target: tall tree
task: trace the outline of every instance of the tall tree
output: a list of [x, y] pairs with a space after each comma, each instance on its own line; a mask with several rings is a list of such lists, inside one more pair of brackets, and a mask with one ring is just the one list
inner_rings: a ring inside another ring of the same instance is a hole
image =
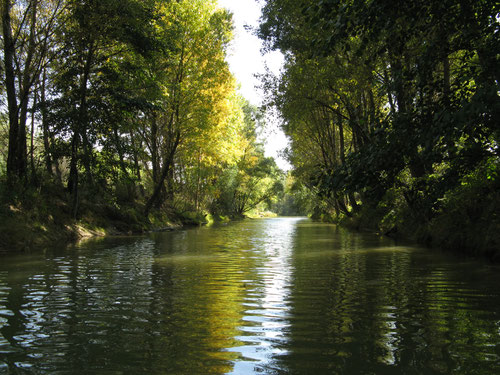
[[[269, 0], [265, 4], [260, 34], [270, 48], [279, 48], [287, 54], [287, 67], [285, 73], [274, 87], [273, 99], [284, 115], [285, 129], [314, 124], [315, 132], [304, 133], [308, 142], [297, 137], [292, 154], [298, 151], [298, 146], [316, 139], [325, 165], [331, 164], [324, 151], [329, 148], [332, 154], [336, 147], [327, 144], [328, 133], [319, 134], [317, 124], [335, 123], [338, 130], [346, 126], [349, 134], [345, 157], [340, 166], [321, 167], [315, 173], [314, 185], [327, 195], [337, 195], [339, 191], [351, 196], [355, 193], [368, 204], [377, 204], [391, 188], [401, 189], [408, 207], [425, 221], [432, 217], [440, 199], [464, 177], [487, 159], [499, 154], [497, 123], [493, 120], [499, 112], [498, 81], [499, 60], [491, 52], [499, 48], [499, 4], [494, 1], [437, 2], [433, 1], [403, 2], [380, 1], [374, 2]], [[287, 112], [287, 103], [300, 97], [310, 114], [301, 119], [293, 107]], [[308, 74], [308, 65], [318, 70], [300, 85], [300, 74]], [[332, 116], [325, 116], [325, 108]]]
[[49, 51], [49, 44], [57, 24], [56, 20], [64, 9], [64, 0], [32, 0], [25, 2], [9, 0], [3, 0], [1, 9], [2, 15], [3, 54], [4, 78], [7, 100], [7, 106], [9, 117], [9, 139], [7, 165], [8, 178], [11, 183], [25, 177], [27, 172], [27, 162], [26, 125], [28, 116], [29, 104], [32, 99], [33, 89], [39, 78], [42, 68], [47, 62]]
[[80, 162], [84, 169], [84, 181], [89, 186], [94, 185], [93, 166], [95, 162], [94, 147], [98, 142], [100, 135], [107, 131], [105, 126], [110, 118], [107, 110], [114, 93], [113, 88], [117, 82], [112, 73], [117, 60], [123, 60], [128, 53], [147, 53], [152, 25], [149, 19], [151, 10], [145, 6], [145, 2], [130, 0], [118, 3], [114, 1], [100, 0], [68, 0], [67, 10], [64, 21], [65, 28], [61, 30], [58, 54], [62, 58], [52, 67], [56, 73], [54, 77], [55, 94], [51, 104], [54, 122], [58, 124], [58, 132], [67, 132], [70, 137], [68, 190], [72, 193], [72, 209], [75, 217], [78, 211], [80, 176], [79, 168]]
[[[225, 100], [231, 77], [224, 58], [231, 31], [230, 17], [225, 10], [217, 10], [214, 2], [197, 0], [189, 2], [184, 1], [168, 4], [163, 9], [167, 31], [174, 34], [174, 53], [160, 62], [160, 69], [163, 65], [162, 97], [159, 103], [159, 111], [153, 110], [151, 116], [151, 127], [146, 130], [149, 139], [144, 140], [149, 143], [152, 158], [154, 187], [153, 192], [146, 204], [145, 211], [147, 214], [155, 204], [161, 204], [164, 199], [172, 197], [173, 176], [175, 159], [180, 146], [189, 138], [198, 136], [207, 132], [217, 124], [211, 121], [211, 114], [218, 101]], [[161, 195], [166, 191], [166, 197]]]

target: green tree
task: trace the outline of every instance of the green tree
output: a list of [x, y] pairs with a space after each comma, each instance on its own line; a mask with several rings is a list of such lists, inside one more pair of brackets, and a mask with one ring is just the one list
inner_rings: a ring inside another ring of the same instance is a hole
[[[435, 1], [399, 2], [380, 1], [374, 2], [268, 0], [265, 5], [260, 34], [269, 48], [280, 49], [288, 56], [286, 70], [278, 82], [270, 84], [271, 103], [279, 108], [284, 118], [284, 128], [292, 137], [291, 159], [298, 166], [309, 163], [305, 170], [311, 170], [315, 163], [314, 173], [309, 173], [313, 185], [324, 199], [342, 203], [342, 195], [347, 195], [353, 208], [361, 198], [367, 206], [376, 206], [396, 190], [403, 199], [406, 207], [419, 222], [427, 222], [438, 212], [440, 199], [451, 189], [461, 183], [462, 178], [493, 156], [498, 157], [498, 127], [495, 121], [499, 108], [498, 85], [498, 56], [491, 52], [499, 49], [499, 5], [493, 1], [471, 2]], [[332, 141], [331, 134], [344, 134], [345, 158]]]
[[9, 134], [7, 164], [7, 173], [8, 179], [11, 184], [26, 177], [27, 173], [27, 122], [30, 102], [33, 106], [37, 99], [33, 92], [41, 72], [49, 57], [49, 51], [50, 39], [57, 26], [56, 20], [64, 8], [64, 0], [31, 0], [26, 2], [7, 0], [3, 0], [1, 4], [2, 33], [3, 41], [3, 75], [9, 123]]
[[244, 140], [241, 144], [242, 150], [239, 157], [231, 164], [227, 164], [221, 176], [217, 181], [217, 198], [212, 204], [212, 213], [221, 213], [239, 217], [243, 216], [250, 211], [263, 205], [269, 209], [284, 190], [283, 182], [284, 178], [283, 172], [278, 167], [274, 159], [265, 157], [263, 147], [258, 141], [258, 134], [264, 125], [263, 113], [257, 108], [247, 103], [242, 103], [241, 107], [244, 124], [241, 129]]
[[167, 31], [174, 30], [173, 53], [160, 62], [165, 68], [159, 73], [164, 75], [161, 84], [162, 96], [158, 105], [159, 111], [154, 110], [150, 115], [151, 123], [143, 132], [146, 136], [145, 142], [149, 143], [150, 154], [153, 167], [153, 192], [146, 204], [145, 211], [147, 214], [154, 205], [160, 206], [164, 201], [172, 199], [175, 161], [179, 151], [188, 140], [209, 133], [217, 124], [213, 112], [218, 102], [226, 99], [228, 86], [232, 80], [225, 59], [225, 52], [231, 33], [231, 19], [226, 11], [216, 9], [215, 3], [204, 1], [181, 1], [163, 5], [163, 15]]
[[[74, 216], [78, 215], [79, 189], [81, 182], [79, 169], [81, 164], [85, 170], [84, 181], [88, 187], [95, 186], [94, 171], [96, 160], [94, 148], [102, 138], [108, 136], [108, 129], [118, 112], [114, 107], [119, 102], [125, 102], [130, 95], [119, 93], [120, 81], [116, 76], [116, 65], [121, 63], [126, 55], [132, 53], [148, 53], [144, 45], [149, 46], [148, 32], [150, 32], [149, 11], [143, 2], [133, 0], [117, 3], [113, 1], [72, 1], [67, 2], [67, 9], [62, 20], [64, 28], [60, 29], [57, 51], [60, 60], [53, 62], [51, 69], [52, 88], [53, 92], [51, 102], [46, 104], [52, 114], [50, 121], [58, 134], [67, 134], [69, 141], [69, 149], [67, 153], [70, 161], [67, 185], [72, 197], [72, 209]], [[110, 133], [118, 136], [116, 128]], [[119, 110], [124, 113], [123, 104]]]

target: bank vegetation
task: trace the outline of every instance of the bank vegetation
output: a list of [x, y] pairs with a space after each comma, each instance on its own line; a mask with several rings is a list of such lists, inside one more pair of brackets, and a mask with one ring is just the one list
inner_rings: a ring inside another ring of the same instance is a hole
[[233, 30], [231, 14], [210, 0], [174, 1], [148, 0], [1, 0], [0, 171], [0, 246], [7, 249], [23, 247], [86, 235], [158, 230], [181, 224], [196, 224], [210, 220], [242, 216], [250, 211], [267, 209], [283, 190], [284, 176], [272, 159], [265, 156], [258, 137], [263, 125], [263, 114], [237, 93], [237, 86], [225, 59]]
[[277, 109], [283, 118], [282, 128], [291, 139], [288, 157], [295, 169], [295, 179], [316, 193], [315, 216], [346, 222], [353, 227], [374, 229], [384, 233], [414, 238], [423, 243], [497, 257], [500, 249], [500, 95], [500, 4], [492, 0], [471, 1], [435, 0], [404, 1], [267, 0], [259, 32], [269, 50], [282, 50], [287, 60], [281, 76], [266, 75], [264, 84], [268, 93], [268, 105]]

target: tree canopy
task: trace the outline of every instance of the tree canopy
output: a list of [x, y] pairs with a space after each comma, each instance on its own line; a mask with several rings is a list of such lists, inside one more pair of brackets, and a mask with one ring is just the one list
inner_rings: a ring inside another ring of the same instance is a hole
[[233, 31], [232, 15], [213, 0], [176, 1], [158, 0], [2, 0], [1, 79], [0, 93], [2, 101], [0, 175], [4, 200], [17, 201], [29, 189], [56, 189], [76, 220], [103, 206], [119, 215], [128, 210], [148, 218], [151, 212], [165, 211], [178, 215], [196, 212], [223, 215], [240, 215], [272, 198], [279, 190], [277, 180], [281, 177], [273, 160], [266, 158], [255, 135], [257, 109], [250, 106], [237, 92], [237, 84], [228, 67], [226, 55]]
[[[500, 57], [500, 7], [497, 1], [438, 1], [428, 0], [408, 2], [378, 1], [307, 1], [270, 0], [265, 3], [259, 34], [269, 49], [280, 49], [286, 55], [286, 64], [281, 77], [266, 76], [268, 103], [278, 108], [283, 118], [283, 130], [293, 139], [289, 157], [301, 181], [315, 190], [323, 203], [338, 216], [351, 216], [363, 209], [363, 214], [389, 231], [402, 227], [437, 227], [456, 210], [456, 196], [466, 195], [484, 210], [485, 217], [477, 212], [460, 216], [455, 225], [464, 225], [478, 219], [495, 222], [490, 214], [498, 205], [499, 131], [498, 122], [500, 107]], [[465, 245], [467, 234], [456, 240], [459, 246]], [[426, 236], [432, 237], [431, 230], [425, 230]], [[498, 224], [488, 225], [489, 231]], [[497, 246], [491, 241], [486, 247]]]

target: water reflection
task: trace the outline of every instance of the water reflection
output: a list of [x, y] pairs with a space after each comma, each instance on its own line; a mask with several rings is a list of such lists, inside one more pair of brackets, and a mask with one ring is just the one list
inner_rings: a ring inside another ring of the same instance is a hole
[[257, 240], [253, 241], [250, 251], [256, 259], [260, 259], [260, 263], [256, 270], [256, 280], [245, 280], [246, 290], [246, 296], [243, 306], [247, 308], [244, 313], [241, 324], [238, 329], [242, 331], [241, 335], [236, 337], [245, 344], [229, 350], [241, 353], [240, 359], [234, 363], [232, 374], [239, 374], [259, 372], [261, 373], [276, 366], [274, 362], [277, 357], [287, 354], [286, 344], [288, 339], [287, 335], [290, 325], [289, 317], [290, 303], [289, 296], [291, 292], [293, 268], [291, 264], [291, 257], [296, 222], [301, 219], [276, 219], [263, 222], [267, 225], [262, 229], [263, 235]]
[[369, 234], [353, 234], [329, 225], [298, 219], [251, 220], [213, 228], [203, 228], [153, 235], [149, 237], [108, 239], [69, 249], [48, 249], [40, 253], [1, 257], [0, 262], [0, 373], [71, 374], [123, 373], [172, 374], [342, 374], [500, 374], [500, 276], [499, 267], [412, 247], [395, 245], [390, 240]]
[[[491, 334], [495, 317], [490, 315], [499, 302], [499, 292], [491, 287], [493, 280], [499, 281], [497, 270], [469, 261], [461, 263], [455, 258], [418, 249], [388, 245], [386, 239], [368, 235], [352, 238], [351, 234], [338, 230], [331, 243], [316, 241], [314, 248], [307, 249], [309, 233], [298, 227], [294, 250], [295, 284], [290, 298], [294, 301], [292, 313], [295, 319], [302, 317], [306, 322], [314, 315], [315, 321], [304, 324], [294, 321], [291, 327], [291, 355], [283, 358], [282, 367], [293, 373], [340, 373], [427, 374], [470, 373], [487, 374], [499, 372], [498, 346], [500, 338]], [[491, 343], [488, 349], [477, 340]], [[482, 277], [474, 269], [486, 272]], [[456, 344], [466, 337], [462, 347]], [[489, 286], [484, 286], [486, 273]], [[491, 321], [484, 320], [489, 314]]]

